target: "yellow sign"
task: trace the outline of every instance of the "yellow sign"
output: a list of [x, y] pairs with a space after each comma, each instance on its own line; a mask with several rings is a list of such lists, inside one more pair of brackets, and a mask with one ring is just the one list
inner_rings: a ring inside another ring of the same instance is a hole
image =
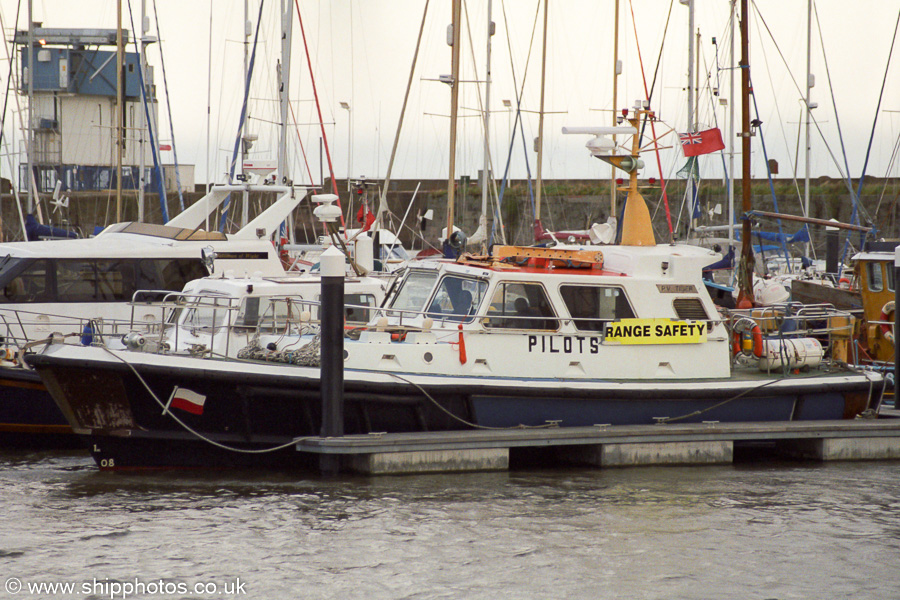
[[662, 318], [650, 319], [622, 319], [618, 321], [607, 323], [604, 331], [606, 343], [631, 344], [683, 344], [702, 343], [706, 341], [708, 324], [703, 322], [690, 322]]

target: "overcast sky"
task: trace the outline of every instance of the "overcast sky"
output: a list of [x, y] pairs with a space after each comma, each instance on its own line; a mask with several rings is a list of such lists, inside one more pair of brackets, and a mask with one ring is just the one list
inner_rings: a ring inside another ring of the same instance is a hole
[[[686, 130], [688, 8], [675, 0], [666, 32], [670, 0], [620, 0], [619, 51], [623, 66], [616, 106], [612, 99], [614, 0], [550, 0], [545, 112], [544, 178], [607, 178], [610, 168], [587, 155], [584, 136], [562, 136], [562, 126], [610, 125], [611, 109], [629, 106], [644, 96], [640, 56], [649, 87], [659, 64], [652, 104], [661, 120], [656, 133]], [[355, 176], [384, 178], [426, 0], [299, 0], [300, 7], [336, 177]], [[196, 165], [197, 182], [205, 180], [208, 162], [212, 179], [221, 182], [237, 129], [242, 91], [244, 2], [237, 0], [156, 0], [161, 42], [150, 47], [149, 62], [155, 67], [163, 138], [169, 138], [160, 53], [164, 52], [178, 161]], [[852, 3], [818, 0], [812, 40], [813, 102], [822, 133], [813, 130], [811, 175], [839, 177], [846, 161], [854, 178], [862, 169], [898, 15], [897, 0], [858, 0]], [[797, 152], [806, 67], [806, 0], [758, 0], [751, 4], [751, 72], [768, 156], [779, 161], [782, 178], [790, 175]], [[522, 102], [528, 161], [534, 173], [536, 158], [532, 148], [540, 97], [541, 5], [540, 0], [493, 0], [492, 80], [490, 104], [492, 157], [495, 173], [501, 174], [506, 163], [512, 114], [501, 101], [515, 99], [513, 68], [519, 88], [526, 79]], [[393, 177], [430, 180], [447, 176], [450, 87], [432, 80], [450, 72], [450, 51], [445, 38], [451, 10], [449, 0], [431, 0]], [[487, 0], [466, 0], [463, 28], [463, 65], [457, 173], [475, 177], [482, 164], [483, 125], [477, 117], [484, 98], [485, 67]], [[727, 109], [719, 99], [730, 100], [726, 68], [730, 63], [729, 0], [696, 0], [695, 28], [700, 32], [701, 91], [699, 116], [702, 128], [720, 123], [727, 142]], [[278, 0], [265, 0], [251, 99], [251, 130], [259, 136], [253, 158], [274, 158], [275, 63], [279, 49]], [[291, 93], [298, 127], [290, 132], [294, 180], [319, 180], [319, 126], [299, 23], [294, 21]], [[895, 55], [888, 74], [867, 174], [873, 176], [898, 175], [891, 159], [900, 126], [900, 66]], [[48, 27], [115, 28], [116, 10], [114, 0], [34, 0], [34, 18]], [[669, 177], [685, 161], [678, 149], [662, 150], [663, 175]], [[723, 160], [715, 154], [702, 160], [703, 176], [721, 177]], [[512, 177], [525, 177], [524, 150], [518, 137], [512, 161]], [[8, 37], [20, 0], [0, 0]], [[754, 139], [754, 176], [764, 176], [760, 138]], [[658, 176], [655, 157], [646, 156], [645, 176]], [[212, 97], [209, 156], [207, 152], [207, 93]], [[152, 0], [147, 0], [151, 36], [157, 36]], [[260, 4], [250, 2], [251, 30], [255, 30]], [[23, 0], [18, 28], [26, 27], [26, 4]], [[660, 139], [663, 146], [678, 145], [672, 133]], [[804, 172], [801, 134], [798, 175]], [[130, 0], [137, 21], [141, 0]], [[720, 97], [710, 95], [707, 74]], [[846, 151], [841, 149], [838, 119]], [[300, 141], [309, 161], [303, 163]]]

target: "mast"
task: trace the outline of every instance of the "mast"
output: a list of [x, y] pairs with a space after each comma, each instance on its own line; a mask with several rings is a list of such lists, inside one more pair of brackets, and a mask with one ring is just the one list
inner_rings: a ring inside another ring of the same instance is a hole
[[117, 74], [116, 115], [116, 222], [122, 222], [122, 171], [124, 140], [124, 103], [123, 99], [124, 91], [124, 51], [122, 21], [122, 1], [118, 0], [117, 5], [117, 52], [116, 56]]
[[542, 178], [543, 146], [543, 130], [545, 99], [546, 62], [547, 44], [548, 6], [549, 0], [544, 0], [543, 30], [542, 47], [542, 62], [540, 94], [539, 119], [538, 134], [536, 148], [537, 157], [536, 178], [535, 215], [535, 224], [539, 224], [541, 220]]
[[734, 25], [736, 0], [731, 0], [731, 13], [729, 22], [730, 32], [730, 61], [732, 67], [729, 71], [729, 131], [728, 135], [729, 173], [727, 184], [728, 206], [728, 232], [729, 248], [733, 248], [734, 244], [734, 161], [734, 148], [735, 130], [734, 115], [735, 93], [734, 61], [735, 51], [735, 31]]
[[[748, 0], [741, 0], [740, 26], [741, 40], [741, 57], [739, 65], [741, 69], [742, 114], [741, 134], [742, 148], [742, 210], [745, 215], [751, 211], [751, 176], [750, 161], [751, 157], [750, 98], [752, 91], [750, 85], [749, 58], [749, 25]], [[751, 223], [746, 217], [742, 224], [742, 249], [738, 272], [738, 283], [739, 291], [737, 302], [738, 308], [752, 306], [753, 302], [752, 280], [754, 263], [751, 239]]]
[[488, 193], [489, 183], [492, 179], [490, 175], [490, 130], [489, 126], [490, 116], [491, 57], [491, 39], [493, 34], [492, 9], [492, 1], [488, 0], [487, 7], [486, 64], [484, 119], [484, 149], [482, 179], [482, 199], [481, 214], [479, 220], [479, 227], [484, 234], [484, 239], [482, 243], [482, 252], [487, 253], [487, 228], [486, 217], [488, 202]]
[[280, 125], [278, 147], [277, 178], [277, 185], [286, 185], [289, 179], [288, 175], [287, 138], [287, 129], [289, 105], [289, 96], [291, 53], [292, 25], [292, 10], [293, 6], [291, 0], [282, 0], [282, 38], [279, 86], [280, 96]]
[[[694, 0], [687, 0], [687, 4], [689, 12], [688, 27], [688, 70], [687, 75], [688, 79], [687, 96], [687, 132], [692, 134], [695, 130], [694, 123], [695, 116], [694, 95]], [[688, 199], [686, 221], [688, 234], [690, 232], [693, 220], [694, 200], [695, 193], [693, 177], [689, 168], [686, 184], [686, 193]]]
[[[35, 204], [33, 149], [33, 113], [34, 91], [33, 83], [35, 70], [34, 65], [35, 60], [34, 41], [33, 0], [28, 0], [28, 46], [29, 50], [28, 59], [28, 120], [26, 132], [26, 156], [28, 172], [26, 183], [28, 190], [28, 201], [27, 206], [29, 215], [33, 212]], [[23, 236], [27, 237], [23, 229]]]
[[[138, 195], [138, 221], [144, 221], [144, 210], [145, 162], [144, 148], [146, 123], [144, 110], [139, 110], [139, 134], [138, 142], [139, 164], [139, 173], [138, 180], [139, 184]], [[141, 9], [140, 30], [138, 44], [140, 67], [141, 73], [147, 73], [146, 52], [145, 36], [147, 32], [146, 1], [141, 0]], [[147, 102], [146, 94], [142, 94], [144, 102]], [[145, 80], [142, 85], [147, 86], [147, 82]]]
[[[804, 216], [809, 217], [809, 203], [810, 197], [809, 192], [810, 170], [809, 157], [810, 159], [810, 115], [812, 107], [810, 99], [813, 82], [813, 77], [811, 73], [811, 30], [812, 0], [808, 0], [807, 39], [806, 84], [806, 96], [805, 101], [806, 107], [805, 140], [805, 164], [804, 187]], [[805, 254], [809, 255], [809, 245], [808, 241], [805, 245]]]
[[[614, 127], [618, 124], [616, 107], [618, 106], [617, 97], [617, 86], [618, 76], [621, 72], [621, 65], [618, 57], [619, 47], [619, 0], [615, 0], [614, 9], [615, 10], [614, 23], [613, 82], [612, 107], [612, 126]], [[615, 167], [611, 165], [610, 184], [610, 218], [617, 218], [616, 178]], [[611, 151], [613, 155], [617, 152], [614, 146]], [[612, 137], [615, 146], [616, 140], [615, 133]]]
[[[244, 0], [244, 41], [243, 45], [244, 53], [243, 55], [245, 87], [249, 87], [248, 75], [249, 67], [249, 50], [251, 30], [249, 15], [248, 0]], [[249, 118], [241, 121], [241, 129], [239, 133], [241, 140], [241, 173], [243, 173], [243, 163], [248, 157], [249, 146], [250, 142], [246, 133], [246, 125]], [[249, 193], [245, 188], [242, 194], [242, 214], [241, 225], [242, 227], [249, 222]], [[245, 98], [249, 98], [249, 92], [245, 88]]]
[[[205, 190], [207, 195], [210, 190], [210, 180], [212, 176], [212, 172], [210, 160], [210, 137], [211, 115], [211, 66], [213, 19], [213, 15], [212, 4], [210, 4], [210, 17], [208, 47], [207, 82], [207, 104], [206, 127], [206, 178], [207, 180]], [[209, 231], [209, 220], [207, 211], [207, 216], [205, 220], [205, 228]]]
[[450, 148], [448, 182], [447, 226], [445, 242], [448, 243], [453, 232], [455, 195], [455, 172], [458, 112], [460, 55], [461, 5], [461, 0], [453, 0], [452, 4], [451, 43], [452, 48], [451, 71], [451, 81]]
[[640, 158], [640, 133], [641, 117], [646, 121], [655, 119], [654, 113], [647, 109], [642, 109], [640, 101], [635, 104], [633, 116], [628, 120], [633, 130], [631, 156], [624, 156], [612, 157], [615, 164], [621, 168], [627, 166], [626, 170], [630, 175], [621, 231], [621, 246], [654, 246], [656, 242], [651, 219], [646, 202], [640, 193], [638, 185], [638, 172], [643, 166], [643, 162]]

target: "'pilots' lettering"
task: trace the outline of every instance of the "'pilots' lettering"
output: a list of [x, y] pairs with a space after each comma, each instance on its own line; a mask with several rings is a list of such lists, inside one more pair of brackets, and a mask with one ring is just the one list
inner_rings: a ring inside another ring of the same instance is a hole
[[596, 337], [588, 338], [584, 336], [540, 336], [540, 344], [537, 335], [528, 335], [528, 352], [557, 353], [571, 354], [576, 353], [583, 353], [598, 354], [601, 346], [601, 337]]

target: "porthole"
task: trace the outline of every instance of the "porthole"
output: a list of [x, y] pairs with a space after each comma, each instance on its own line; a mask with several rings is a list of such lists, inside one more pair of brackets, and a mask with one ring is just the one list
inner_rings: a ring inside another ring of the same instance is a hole
[[433, 356], [431, 352], [427, 352], [423, 354], [423, 359], [426, 364], [430, 364], [433, 360]]
[[347, 349], [343, 350], [343, 357], [344, 361], [347, 361], [349, 357], [349, 353]]

